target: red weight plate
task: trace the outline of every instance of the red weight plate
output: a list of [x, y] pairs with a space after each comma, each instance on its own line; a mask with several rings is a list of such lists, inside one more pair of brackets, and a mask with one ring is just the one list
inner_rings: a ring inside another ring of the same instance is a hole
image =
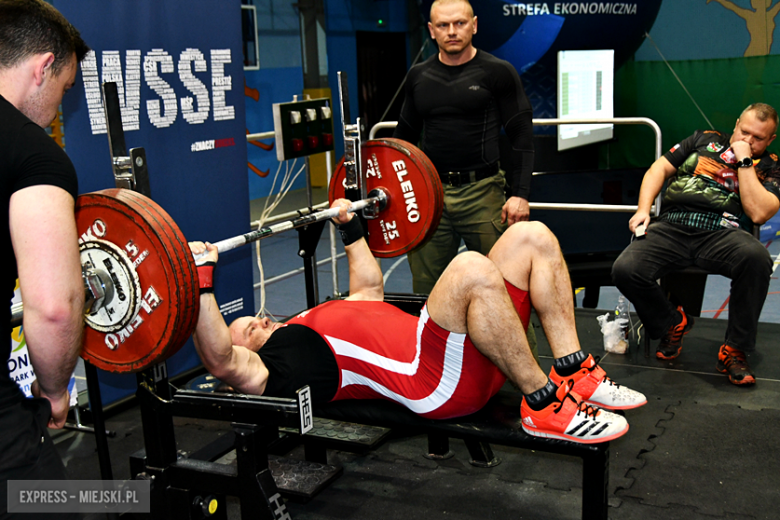
[[[380, 257], [398, 256], [418, 247], [430, 237], [431, 229], [435, 229], [441, 217], [443, 196], [440, 181], [432, 176], [419, 151], [413, 153], [405, 142], [394, 140], [379, 139], [365, 142], [361, 149], [367, 193], [376, 188], [382, 188], [388, 195], [388, 202], [377, 218], [368, 220], [368, 245], [375, 256]], [[344, 197], [344, 185], [346, 174], [342, 159], [330, 183], [329, 196], [330, 201]]]
[[427, 233], [425, 242], [433, 236], [438, 226], [444, 206], [444, 194], [441, 180], [435, 167], [426, 154], [416, 146], [406, 141], [394, 138], [387, 138], [386, 141], [394, 142], [405, 148], [422, 162], [426, 167], [432, 181], [435, 186], [434, 190], [439, 201], [436, 207], [440, 210], [435, 219], [437, 225], [431, 227]]
[[[181, 252], [173, 247], [166, 230], [152, 217], [156, 217], [134, 198], [121, 196], [125, 190], [112, 189], [80, 196], [76, 204], [76, 218], [82, 252], [82, 263], [91, 259], [109, 274], [114, 286], [114, 295], [104, 308], [86, 318], [82, 357], [99, 368], [113, 372], [135, 372], [143, 370], [159, 362], [172, 351], [181, 347], [183, 334], [178, 328], [192, 319], [188, 314], [193, 306], [181, 301], [180, 284], [187, 284], [180, 267]], [[141, 290], [133, 294], [126, 288], [133, 280]], [[125, 304], [131, 294], [135, 299], [129, 304]]]
[[181, 296], [180, 301], [185, 305], [187, 321], [182, 321], [179, 325], [184, 332], [185, 340], [190, 336], [198, 315], [199, 295], [197, 269], [186, 239], [170, 216], [158, 205], [148, 198], [135, 192], [124, 190], [119, 190], [121, 194], [117, 197], [121, 199], [129, 198], [139, 205], [145, 208], [150, 223], [159, 229], [161, 238], [167, 239], [170, 246], [171, 260], [178, 261], [178, 268], [174, 271], [179, 281], [177, 285]]
[[197, 270], [191, 252], [184, 236], [169, 215], [158, 205], [148, 198], [135, 192], [126, 190], [118, 190], [117, 197], [122, 200], [129, 199], [146, 210], [147, 221], [158, 231], [161, 239], [167, 240], [168, 245], [166, 249], [175, 268], [173, 272], [176, 280], [176, 295], [175, 299], [179, 305], [179, 317], [175, 325], [175, 332], [165, 352], [160, 351], [160, 358], [154, 362], [159, 362], [169, 358], [181, 348], [191, 336], [197, 322], [199, 307], [199, 293], [197, 277]]
[[179, 300], [182, 304], [182, 311], [187, 319], [182, 318], [178, 325], [179, 334], [176, 338], [164, 357], [165, 360], [177, 352], [186, 342], [191, 336], [197, 323], [199, 308], [199, 294], [197, 273], [191, 253], [187, 244], [181, 244], [177, 239], [176, 250], [176, 256], [180, 263], [181, 271], [181, 281], [178, 286], [180, 291]]
[[424, 236], [412, 249], [422, 246], [426, 242], [432, 237], [439, 223], [443, 209], [443, 192], [440, 180], [435, 170], [425, 154], [415, 146], [407, 142], [397, 139], [389, 138], [381, 140], [387, 145], [391, 146], [400, 151], [404, 154], [411, 157], [412, 161], [419, 169], [421, 176], [428, 188], [429, 192], [435, 195], [433, 202], [429, 204], [429, 208], [433, 214], [430, 219], [431, 225], [428, 226]]
[[163, 208], [150, 199], [136, 192], [125, 190], [117, 190], [116, 196], [121, 200], [129, 199], [146, 210], [148, 222], [158, 231], [161, 239], [167, 240], [167, 250], [172, 261], [176, 266], [174, 272], [177, 291], [176, 300], [180, 305], [180, 318], [176, 324], [176, 332], [160, 361], [167, 359], [178, 351], [186, 342], [192, 334], [197, 322], [199, 310], [199, 287], [197, 271], [188, 243], [176, 224]]

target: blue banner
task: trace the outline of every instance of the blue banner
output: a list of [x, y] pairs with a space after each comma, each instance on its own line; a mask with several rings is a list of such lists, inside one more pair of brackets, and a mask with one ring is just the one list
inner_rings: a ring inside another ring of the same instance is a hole
[[[102, 104], [101, 83], [117, 82], [127, 148], [144, 147], [147, 156], [152, 198], [170, 214], [188, 240], [216, 241], [248, 232], [250, 219], [247, 174], [247, 155], [240, 3], [211, 0], [137, 0], [130, 2], [106, 2], [102, 0], [53, 0], [54, 4], [80, 32], [92, 51], [82, 63], [75, 87], [63, 98], [63, 110], [66, 150], [77, 168], [81, 193], [115, 187]], [[245, 248], [222, 255], [215, 292], [227, 320], [253, 312], [251, 248]], [[101, 373], [104, 403], [135, 392], [135, 377]], [[190, 341], [168, 364], [169, 377], [200, 364]]]

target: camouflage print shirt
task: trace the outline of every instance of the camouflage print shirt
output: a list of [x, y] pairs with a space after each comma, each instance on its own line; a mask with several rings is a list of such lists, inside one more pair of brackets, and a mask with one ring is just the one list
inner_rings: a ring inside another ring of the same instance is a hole
[[[670, 180], [662, 201], [662, 220], [713, 230], [729, 227], [740, 227], [751, 232], [753, 223], [744, 213], [739, 194], [739, 186], [735, 155], [730, 146], [730, 136], [713, 130], [698, 131], [674, 146], [664, 156], [678, 171]], [[765, 151], [763, 155], [754, 159], [754, 166], [759, 179], [765, 188], [780, 199], [780, 167], [776, 154]]]

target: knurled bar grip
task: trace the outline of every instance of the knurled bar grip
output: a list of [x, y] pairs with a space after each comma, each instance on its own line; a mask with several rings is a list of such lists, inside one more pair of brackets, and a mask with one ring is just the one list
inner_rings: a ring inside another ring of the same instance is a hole
[[[213, 244], [220, 253], [235, 249], [244, 245], [279, 233], [285, 231], [323, 220], [338, 217], [341, 208], [328, 208], [311, 214], [275, 224], [241, 235], [219, 241]], [[353, 213], [372, 205], [382, 203], [381, 197], [371, 197], [351, 203], [347, 211]], [[196, 261], [205, 256], [207, 252], [193, 256]]]

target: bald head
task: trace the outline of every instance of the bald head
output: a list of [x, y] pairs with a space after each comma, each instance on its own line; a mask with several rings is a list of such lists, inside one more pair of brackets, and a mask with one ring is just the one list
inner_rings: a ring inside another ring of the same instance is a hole
[[468, 11], [468, 15], [473, 18], [474, 14], [472, 6], [468, 0], [435, 0], [431, 6], [429, 17], [430, 20], [433, 21], [435, 8], [446, 5], [457, 4], [463, 4], [467, 7]]

